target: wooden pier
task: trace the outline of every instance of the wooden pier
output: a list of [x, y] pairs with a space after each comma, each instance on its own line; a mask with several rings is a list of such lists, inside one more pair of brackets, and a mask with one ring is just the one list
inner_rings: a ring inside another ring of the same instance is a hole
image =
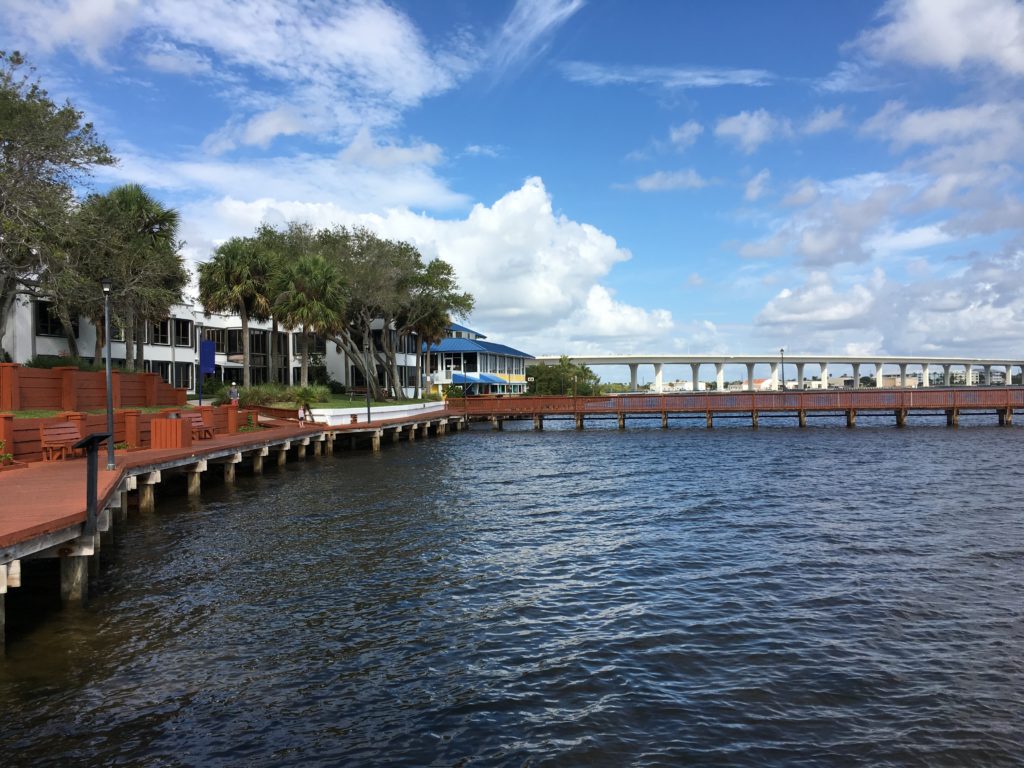
[[897, 427], [904, 427], [911, 415], [944, 415], [947, 426], [958, 426], [961, 414], [990, 414], [1000, 426], [1011, 426], [1014, 410], [1024, 408], [1024, 386], [1006, 387], [983, 387], [892, 389], [803, 390], [762, 392], [713, 392], [689, 394], [576, 397], [568, 396], [478, 397], [449, 400], [449, 408], [474, 420], [489, 420], [497, 430], [505, 419], [532, 419], [535, 429], [542, 429], [546, 417], [574, 419], [576, 429], [584, 429], [587, 419], [616, 419], [620, 429], [625, 429], [628, 418], [660, 418], [662, 427], [667, 428], [671, 417], [701, 418], [710, 430], [718, 417], [745, 418], [756, 430], [762, 415], [795, 417], [800, 427], [806, 427], [810, 416], [832, 415], [845, 417], [846, 427], [855, 427], [859, 413], [891, 414]]
[[4, 650], [6, 591], [22, 586], [22, 563], [39, 558], [59, 558], [61, 602], [73, 603], [87, 600], [90, 575], [98, 575], [99, 553], [131, 509], [143, 515], [154, 510], [158, 499], [157, 489], [168, 477], [184, 475], [187, 495], [201, 497], [204, 476], [216, 471], [227, 485], [235, 482], [237, 467], [242, 466], [251, 474], [262, 474], [268, 460], [278, 467], [313, 456], [330, 456], [343, 450], [381, 450], [384, 445], [442, 434], [465, 427], [465, 415], [444, 410], [395, 419], [333, 427], [274, 420], [262, 422], [263, 430], [221, 435], [181, 448], [148, 449], [117, 454], [117, 469], [98, 471], [96, 520], [86, 520], [86, 461], [81, 459], [47, 462], [29, 462], [26, 466], [0, 473], [0, 610], [0, 655]]

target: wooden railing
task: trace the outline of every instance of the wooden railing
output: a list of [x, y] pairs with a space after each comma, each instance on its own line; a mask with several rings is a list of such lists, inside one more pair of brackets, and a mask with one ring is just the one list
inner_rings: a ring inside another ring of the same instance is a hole
[[471, 415], [505, 417], [543, 415], [726, 413], [844, 411], [941, 410], [1024, 409], [1024, 387], [982, 387], [895, 389], [807, 390], [783, 392], [715, 392], [691, 394], [602, 396], [597, 397], [546, 396], [497, 397], [489, 396], [448, 399], [448, 407], [455, 412]]

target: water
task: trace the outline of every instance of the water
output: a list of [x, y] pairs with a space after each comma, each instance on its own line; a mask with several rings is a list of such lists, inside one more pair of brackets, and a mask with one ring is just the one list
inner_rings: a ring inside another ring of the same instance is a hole
[[130, 520], [93, 601], [86, 609], [54, 611], [18, 630], [0, 667], [0, 697], [4, 703], [0, 760], [7, 765], [467, 765], [723, 765], [756, 766], [882, 765], [1019, 765], [1024, 763], [1024, 467], [1024, 429], [813, 426], [658, 430], [655, 422], [629, 429], [482, 430], [294, 465], [229, 489], [210, 487], [199, 505], [164, 497], [155, 516]]

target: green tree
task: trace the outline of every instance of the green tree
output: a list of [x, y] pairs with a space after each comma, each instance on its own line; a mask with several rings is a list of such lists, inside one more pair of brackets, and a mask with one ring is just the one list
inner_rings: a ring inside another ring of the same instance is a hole
[[210, 260], [198, 265], [199, 281], [199, 298], [206, 312], [238, 313], [242, 328], [243, 372], [243, 387], [251, 386], [249, 323], [250, 319], [265, 320], [269, 317], [272, 303], [270, 295], [271, 265], [264, 252], [253, 238], [233, 237], [217, 248]]
[[93, 165], [112, 165], [116, 160], [97, 136], [92, 124], [83, 122], [83, 114], [68, 103], [58, 107], [32, 76], [33, 71], [18, 52], [0, 52], [0, 340], [4, 338], [8, 313], [19, 292], [34, 292], [38, 277], [45, 273], [51, 260], [59, 253], [76, 187], [84, 182]]
[[573, 395], [586, 396], [600, 394], [600, 377], [587, 366], [573, 363], [568, 356], [562, 355], [558, 364], [552, 366], [540, 364], [528, 366], [526, 371], [528, 380], [532, 378], [528, 390], [530, 394], [551, 395]]
[[303, 342], [301, 350], [301, 386], [308, 386], [309, 354], [312, 333], [326, 337], [340, 332], [345, 325], [345, 289], [342, 276], [335, 265], [317, 253], [307, 253], [294, 260], [283, 263], [274, 283], [276, 298], [273, 304], [273, 311], [287, 326], [301, 329]]

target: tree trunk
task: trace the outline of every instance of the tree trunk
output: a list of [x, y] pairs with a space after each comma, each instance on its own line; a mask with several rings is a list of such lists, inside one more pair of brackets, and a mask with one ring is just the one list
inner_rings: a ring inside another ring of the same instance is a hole
[[269, 381], [277, 383], [287, 384], [287, 381], [280, 381], [278, 374], [277, 354], [276, 349], [278, 333], [278, 320], [275, 314], [271, 317], [272, 323], [271, 335], [268, 356], [270, 374]]
[[136, 354], [135, 358], [137, 371], [142, 372], [145, 370], [144, 365], [145, 355], [146, 319], [142, 319], [137, 322], [135, 340], [136, 350]]
[[242, 329], [243, 370], [242, 383], [243, 387], [251, 387], [250, 356], [249, 331], [248, 328], [249, 323], [247, 313], [244, 304], [240, 304], [239, 309], [239, 313]]
[[[70, 319], [65, 313], [61, 312], [58, 317], [65, 335], [68, 347], [70, 357], [78, 359], [80, 354], [73, 327]], [[96, 349], [102, 349], [99, 345], [101, 337], [101, 331], [98, 326], [96, 335], [97, 341]]]
[[308, 370], [309, 352], [311, 340], [306, 325], [303, 323], [302, 330], [303, 345], [301, 359], [301, 367], [300, 380], [301, 386], [308, 387]]
[[130, 372], [135, 372], [135, 351], [134, 346], [136, 337], [135, 318], [135, 314], [134, 309], [127, 309], [124, 331], [125, 355], [125, 371]]
[[417, 335], [416, 344], [415, 373], [416, 377], [414, 389], [414, 399], [421, 399], [421, 385], [423, 378], [422, 361], [423, 363], [422, 346]]
[[[4, 277], [0, 278], [0, 343], [3, 342], [6, 331], [8, 316], [16, 298], [17, 294], [17, 285], [16, 281], [9, 277]], [[0, 354], [0, 361], [4, 360], [2, 354]], [[13, 349], [13, 341], [9, 346]], [[5, 351], [4, 347], [0, 352]]]

